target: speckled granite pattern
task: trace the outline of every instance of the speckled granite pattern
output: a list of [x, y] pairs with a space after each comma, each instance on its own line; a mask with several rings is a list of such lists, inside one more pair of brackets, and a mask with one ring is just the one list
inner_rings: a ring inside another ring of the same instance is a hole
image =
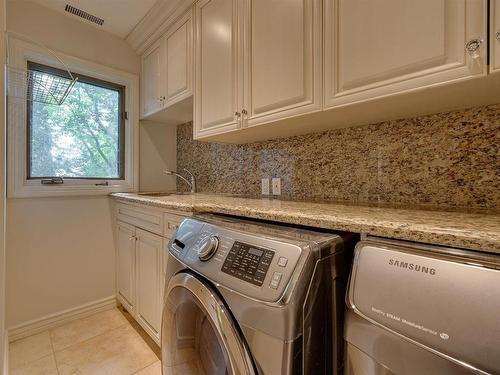
[[192, 140], [192, 127], [190, 123], [178, 126], [178, 141], [177, 158], [178, 168], [189, 168], [197, 177], [198, 191], [209, 193], [232, 193], [258, 196], [260, 192], [260, 179], [266, 177], [282, 177], [282, 197], [289, 199], [316, 199], [361, 202], [382, 202], [450, 208], [455, 207], [500, 209], [500, 104], [402, 120], [384, 122], [356, 128], [350, 128], [242, 145], [228, 145], [198, 142]]
[[256, 199], [209, 194], [177, 195], [170, 195], [166, 197], [146, 197], [131, 193], [113, 193], [113, 197], [118, 200], [184, 211], [206, 212], [233, 215], [329, 229], [369, 234], [378, 236], [491, 252], [500, 254], [500, 215], [481, 213], [465, 213], [453, 211], [441, 211], [406, 209], [348, 204], [287, 201], [268, 199]]

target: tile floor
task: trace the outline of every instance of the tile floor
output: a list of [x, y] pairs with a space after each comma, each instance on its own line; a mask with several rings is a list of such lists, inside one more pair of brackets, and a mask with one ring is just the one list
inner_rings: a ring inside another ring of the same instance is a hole
[[161, 364], [159, 360], [159, 349], [154, 343], [128, 314], [118, 309], [112, 309], [78, 320], [69, 323], [11, 343], [9, 350], [10, 375], [157, 375], [161, 375]]

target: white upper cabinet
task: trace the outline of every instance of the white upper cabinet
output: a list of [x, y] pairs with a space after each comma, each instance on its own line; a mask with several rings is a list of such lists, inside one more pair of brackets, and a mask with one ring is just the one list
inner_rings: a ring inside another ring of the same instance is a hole
[[[325, 54], [324, 67], [325, 78], [324, 93], [325, 107], [333, 107], [409, 91], [423, 87], [486, 74], [486, 33], [487, 17], [486, 0], [325, 0], [324, 19], [324, 50]], [[469, 42], [469, 52], [465, 49]]]
[[191, 11], [170, 28], [164, 39], [165, 46], [166, 86], [165, 98], [166, 106], [173, 104], [192, 95], [192, 48], [193, 36]]
[[321, 4], [315, 0], [201, 0], [196, 7], [195, 110], [194, 119], [195, 139], [223, 133], [243, 127], [249, 127], [315, 111], [322, 110], [322, 85]]
[[246, 37], [245, 56], [245, 99], [243, 108], [247, 113], [244, 125], [249, 126], [310, 112], [321, 110], [322, 85], [321, 80], [322, 59], [321, 46], [321, 3], [315, 0], [246, 0], [244, 19]]
[[142, 100], [141, 117], [145, 118], [172, 106], [177, 103], [192, 96], [192, 75], [193, 35], [192, 14], [190, 10], [170, 27], [165, 34], [146, 51], [142, 58]]
[[500, 0], [491, 0], [490, 3], [490, 72], [500, 72]]
[[141, 110], [142, 118], [158, 111], [162, 105], [162, 99], [161, 94], [163, 77], [162, 56], [163, 52], [161, 39], [149, 48], [143, 56], [142, 61], [141, 102], [142, 106]]
[[241, 114], [241, 101], [239, 92], [241, 80], [238, 75], [241, 74], [239, 62], [238, 49], [238, 6], [239, 0], [200, 0], [195, 7], [195, 82], [194, 105], [194, 128], [196, 138], [207, 135], [234, 130], [240, 126]]

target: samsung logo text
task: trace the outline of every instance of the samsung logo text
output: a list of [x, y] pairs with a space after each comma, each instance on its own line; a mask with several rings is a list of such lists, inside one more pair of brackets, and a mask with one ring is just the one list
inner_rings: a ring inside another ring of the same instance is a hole
[[417, 264], [405, 262], [401, 260], [393, 259], [389, 259], [389, 265], [403, 269], [409, 270], [411, 271], [420, 272], [431, 275], [435, 275], [437, 271], [433, 268], [424, 266]]

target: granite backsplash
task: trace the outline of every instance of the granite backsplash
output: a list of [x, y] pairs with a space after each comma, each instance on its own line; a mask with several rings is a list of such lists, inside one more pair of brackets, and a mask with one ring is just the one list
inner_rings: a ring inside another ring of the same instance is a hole
[[346, 201], [365, 203], [383, 203], [437, 207], [444, 208], [500, 209], [500, 104], [438, 114], [378, 123], [360, 127], [348, 128], [241, 145], [207, 143], [192, 140], [192, 123], [179, 125], [177, 129], [177, 162], [179, 170], [186, 167], [196, 175], [198, 192], [237, 194], [260, 196], [261, 178], [281, 177], [282, 181], [282, 197], [286, 199]]

